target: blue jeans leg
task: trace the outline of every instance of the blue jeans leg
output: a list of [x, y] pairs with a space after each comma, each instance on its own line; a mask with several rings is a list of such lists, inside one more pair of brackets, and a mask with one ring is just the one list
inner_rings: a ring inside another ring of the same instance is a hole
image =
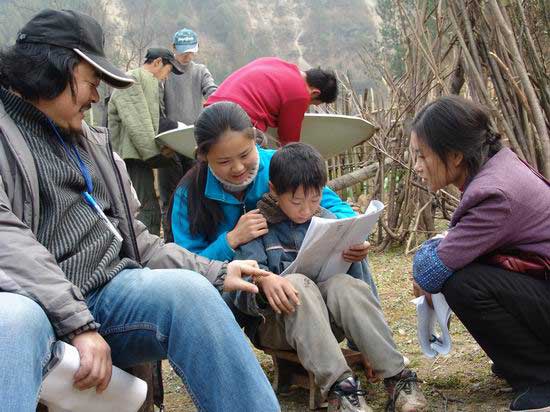
[[50, 359], [52, 345], [55, 339], [53, 329], [46, 315], [40, 306], [32, 300], [26, 297], [12, 293], [0, 292], [0, 411], [35, 412], [42, 379], [43, 369]]
[[202, 275], [186, 270], [166, 270], [132, 269], [123, 271], [101, 289], [89, 296], [88, 303], [97, 322], [101, 324], [100, 332], [111, 347], [114, 365], [125, 367], [148, 361], [167, 358], [182, 380], [200, 411], [243, 411], [279, 411], [279, 406], [270, 384], [233, 316], [214, 287]]

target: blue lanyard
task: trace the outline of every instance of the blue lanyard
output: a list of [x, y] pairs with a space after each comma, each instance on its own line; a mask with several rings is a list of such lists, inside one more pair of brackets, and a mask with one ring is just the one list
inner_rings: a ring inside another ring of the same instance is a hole
[[86, 190], [81, 193], [84, 200], [100, 218], [105, 224], [107, 228], [115, 237], [120, 243], [124, 240], [118, 231], [103, 211], [91, 194], [93, 190], [93, 182], [89, 171], [79, 154], [77, 147], [73, 144], [71, 144], [72, 153], [71, 151], [59, 133], [56, 127], [50, 119], [48, 120], [65, 152], [70, 159], [74, 162], [80, 171], [85, 181], [86, 186]]
[[49, 122], [65, 152], [70, 159], [74, 162], [80, 171], [85, 181], [86, 186], [86, 190], [83, 194], [84, 199], [88, 204], [89, 202], [86, 195], [85, 197], [84, 193], [86, 193], [90, 196], [93, 191], [93, 185], [92, 178], [89, 171], [87, 167], [83, 161], [75, 145], [71, 143], [72, 154], [64, 140], [59, 133], [56, 127], [50, 119], [48, 119]]

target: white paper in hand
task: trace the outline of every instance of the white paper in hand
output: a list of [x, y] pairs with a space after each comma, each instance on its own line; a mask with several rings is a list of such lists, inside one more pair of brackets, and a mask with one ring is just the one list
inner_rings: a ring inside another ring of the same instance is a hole
[[[448, 328], [448, 324], [452, 311], [447, 303], [443, 294], [439, 293], [437, 294], [432, 294], [432, 301], [434, 308], [432, 309], [424, 296], [417, 297], [411, 301], [416, 306], [417, 316], [417, 335], [420, 346], [424, 354], [429, 357], [434, 357], [438, 355], [445, 355], [449, 353], [451, 348], [451, 339]], [[435, 329], [437, 323], [441, 331], [441, 336], [436, 335]]]
[[379, 201], [373, 200], [365, 213], [350, 218], [340, 219], [329, 219], [313, 217], [296, 258], [285, 270], [281, 275], [287, 275], [293, 273], [302, 273], [317, 283], [325, 281], [337, 274], [347, 273], [351, 263], [344, 260], [342, 255], [350, 246], [363, 243], [367, 238], [375, 226], [384, 208], [383, 204]]
[[194, 158], [196, 143], [194, 136], [194, 125], [185, 125], [184, 123], [178, 122], [178, 127], [175, 129], [169, 130], [159, 134], [155, 138], [158, 145], [165, 145], [177, 152], [190, 158]]
[[95, 388], [81, 391], [73, 387], [74, 375], [80, 366], [80, 357], [78, 351], [74, 346], [59, 341], [54, 344], [52, 357], [51, 368], [44, 378], [40, 395], [40, 402], [48, 407], [49, 412], [136, 412], [144, 402], [147, 392], [147, 384], [142, 380], [125, 372], [113, 365], [112, 372], [112, 377], [108, 387], [102, 394], [97, 394]]

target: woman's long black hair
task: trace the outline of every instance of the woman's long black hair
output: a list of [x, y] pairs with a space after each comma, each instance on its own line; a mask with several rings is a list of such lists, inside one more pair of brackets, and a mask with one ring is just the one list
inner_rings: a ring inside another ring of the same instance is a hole
[[[201, 113], [194, 124], [194, 132], [197, 145], [197, 162], [186, 174], [179, 183], [178, 187], [185, 186], [187, 190], [188, 216], [191, 235], [202, 235], [208, 238], [214, 238], [218, 227], [222, 222], [224, 218], [223, 212], [218, 202], [208, 198], [205, 195], [206, 182], [208, 173], [208, 165], [206, 157], [212, 145], [227, 131], [245, 132], [252, 140], [255, 136], [250, 119], [245, 111], [237, 104], [230, 102], [219, 102], [206, 107]], [[171, 218], [173, 202], [173, 198], [167, 216]]]
[[446, 165], [448, 156], [451, 152], [459, 152], [463, 154], [469, 177], [475, 176], [479, 171], [485, 162], [502, 148], [499, 134], [493, 131], [490, 122], [490, 117], [486, 108], [470, 100], [454, 95], [439, 98], [423, 107], [415, 117], [412, 124], [412, 129], [418, 138], [430, 147]]

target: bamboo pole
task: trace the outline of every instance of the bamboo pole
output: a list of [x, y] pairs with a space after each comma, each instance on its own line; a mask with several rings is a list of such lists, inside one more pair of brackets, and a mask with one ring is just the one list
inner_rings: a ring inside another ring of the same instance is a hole
[[511, 29], [506, 23], [504, 16], [506, 10], [502, 11], [496, 0], [490, 0], [489, 3], [499, 25], [505, 38], [510, 51], [511, 56], [518, 72], [521, 82], [526, 94], [530, 106], [533, 113], [534, 123], [540, 140], [543, 153], [542, 163], [540, 169], [541, 173], [550, 178], [550, 139], [542, 111], [534, 89], [530, 80], [514, 36]]

